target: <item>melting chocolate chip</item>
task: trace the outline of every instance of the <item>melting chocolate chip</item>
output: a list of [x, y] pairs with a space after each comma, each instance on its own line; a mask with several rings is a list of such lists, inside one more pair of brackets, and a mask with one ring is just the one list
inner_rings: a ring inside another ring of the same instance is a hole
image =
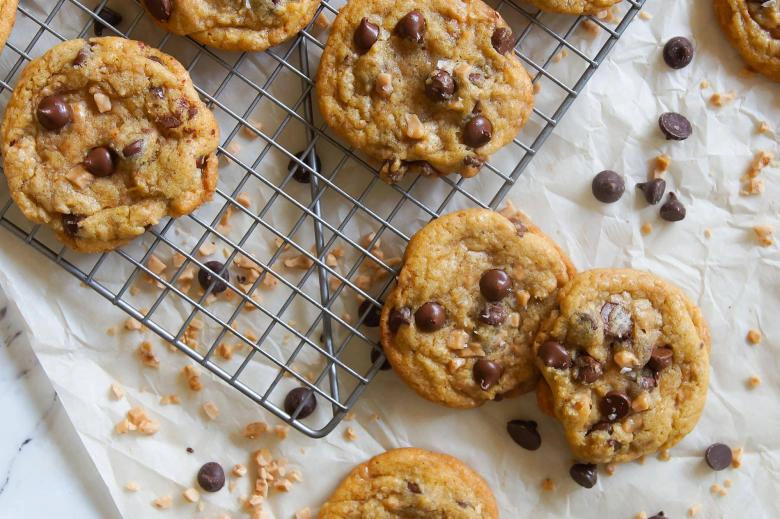
[[718, 471], [723, 470], [731, 465], [733, 457], [731, 448], [726, 445], [721, 443], [715, 443], [708, 447], [705, 452], [705, 461], [712, 469]]
[[663, 511], [660, 511], [658, 514], [654, 515], [648, 519], [667, 519]]
[[[122, 21], [122, 15], [112, 9], [104, 6], [98, 13], [99, 18], [114, 27], [118, 26]], [[106, 25], [100, 21], [95, 20], [93, 27], [94, 32], [96, 36], [103, 36], [103, 32], [106, 27]]]
[[374, 304], [367, 300], [364, 300], [359, 306], [358, 313], [359, 317], [363, 317], [363, 324], [369, 327], [377, 327], [380, 323], [381, 307]]
[[679, 113], [672, 112], [668, 112], [662, 114], [659, 118], [659, 127], [664, 134], [667, 140], [675, 140], [682, 141], [688, 138], [692, 133], [692, 126], [688, 119]]
[[197, 476], [197, 480], [202, 489], [208, 492], [216, 492], [223, 488], [225, 481], [225, 474], [221, 464], [214, 462], [210, 462], [203, 465], [198, 472]]
[[417, 483], [413, 482], [407, 482], [407, 487], [409, 491], [415, 494], [421, 494], [422, 492], [420, 487]]
[[662, 199], [666, 186], [666, 181], [663, 179], [658, 178], [645, 182], [639, 183], [635, 186], [642, 191], [648, 204], [655, 205]]
[[601, 316], [605, 326], [605, 333], [620, 340], [624, 340], [632, 336], [633, 326], [631, 315], [622, 305], [607, 302], [602, 307], [601, 312]]
[[480, 359], [473, 365], [473, 377], [483, 391], [487, 391], [498, 382], [503, 372], [503, 368], [497, 363], [484, 359]]
[[58, 94], [45, 97], [39, 102], [36, 112], [37, 118], [40, 124], [45, 128], [52, 131], [61, 129], [72, 121], [72, 114], [71, 109], [64, 96]]
[[[300, 183], [306, 184], [311, 182], [311, 172], [307, 169], [301, 166], [294, 160], [290, 159], [288, 166], [288, 172], [292, 172], [293, 179]], [[309, 157], [311, 152], [307, 153], [305, 149], [295, 154], [297, 158], [308, 165], [310, 165]], [[322, 169], [322, 163], [319, 156], [315, 151], [314, 156], [314, 161], [315, 165], [312, 168], [321, 173]]]
[[[378, 347], [372, 347], [370, 355], [370, 360], [372, 364], [376, 363], [382, 354], [382, 353]], [[379, 370], [385, 371], [391, 369], [390, 363], [385, 359]]]
[[482, 274], [479, 284], [481, 293], [487, 301], [493, 302], [497, 302], [501, 300], [511, 292], [513, 285], [512, 280], [504, 270], [498, 269], [491, 269]]
[[395, 308], [391, 310], [388, 319], [388, 325], [391, 332], [395, 334], [401, 325], [407, 325], [411, 324], [412, 315], [411, 313], [411, 309], [407, 307], [403, 307], [399, 309]]
[[404, 166], [406, 166], [407, 170], [413, 173], [425, 176], [438, 176], [444, 174], [435, 168], [428, 162], [423, 160], [417, 160], [413, 161], [403, 161]]
[[637, 376], [636, 383], [641, 389], [649, 391], [657, 387], [658, 381], [658, 377], [657, 372], [651, 369], [643, 368]]
[[464, 128], [463, 140], [466, 145], [475, 148], [481, 147], [489, 142], [492, 137], [493, 128], [491, 123], [487, 118], [482, 115], [476, 115], [467, 122]]
[[423, 41], [426, 30], [426, 21], [423, 14], [416, 10], [408, 12], [403, 18], [401, 18], [395, 27], [396, 34], [403, 38], [416, 43], [422, 43]]
[[435, 101], [445, 101], [451, 99], [457, 87], [451, 74], [445, 70], [437, 69], [430, 74], [425, 83], [425, 91], [429, 98]]
[[594, 197], [599, 201], [603, 203], [613, 203], [621, 198], [625, 190], [625, 182], [622, 176], [615, 172], [610, 170], [605, 170], [597, 174], [592, 181], [592, 192]]
[[609, 391], [602, 399], [600, 403], [600, 408], [601, 414], [605, 416], [608, 420], [613, 422], [619, 420], [629, 414], [631, 403], [629, 398], [626, 394], [619, 391]]
[[211, 293], [215, 295], [225, 291], [228, 287], [227, 283], [230, 281], [230, 275], [228, 270], [223, 263], [216, 261], [210, 261], [205, 263], [198, 273], [198, 280], [203, 290], [207, 290], [211, 286], [212, 288]]
[[80, 49], [75, 58], [73, 62], [73, 67], [79, 67], [83, 65], [88, 60], [91, 50], [91, 45], [85, 45]]
[[538, 356], [542, 361], [545, 366], [551, 367], [557, 369], [566, 369], [570, 367], [571, 363], [570, 357], [568, 351], [560, 343], [553, 341], [547, 341], [541, 345], [538, 351]]
[[300, 412], [297, 416], [297, 419], [304, 419], [311, 415], [315, 410], [317, 406], [316, 397], [311, 389], [303, 387], [299, 387], [291, 390], [286, 396], [284, 402], [284, 409], [291, 417], [299, 407], [302, 406]]
[[514, 46], [514, 36], [512, 32], [509, 28], [499, 27], [494, 30], [491, 39], [491, 44], [496, 51], [501, 54], [505, 54], [512, 50]]
[[96, 177], [106, 177], [112, 175], [115, 171], [117, 158], [115, 152], [106, 146], [100, 146], [92, 149], [86, 156], [83, 162], [84, 168]]
[[122, 155], [127, 158], [134, 156], [142, 151], [144, 142], [143, 139], [139, 139], [130, 143], [124, 147], [122, 151]]
[[171, 16], [173, 8], [173, 0], [145, 0], [145, 4], [152, 15], [160, 21], [168, 21]]
[[77, 236], [79, 229], [79, 224], [83, 217], [75, 215], [69, 214], [63, 214], [62, 217], [62, 223], [65, 233], [73, 237]]
[[660, 215], [662, 219], [671, 222], [675, 222], [683, 220], [686, 215], [686, 209], [673, 192], [670, 192], [666, 202], [660, 207]]
[[525, 449], [533, 451], [538, 449], [541, 444], [541, 437], [537, 429], [537, 422], [528, 420], [512, 420], [507, 423], [507, 431], [513, 441]]
[[150, 87], [150, 92], [156, 97], [160, 99], [163, 99], [165, 94], [164, 93], [164, 89], [161, 87]]
[[694, 50], [692, 43], [686, 37], [674, 37], [667, 42], [663, 50], [663, 56], [664, 60], [668, 66], [674, 69], [680, 69], [685, 67], [693, 60]]
[[428, 302], [424, 304], [415, 312], [414, 317], [417, 328], [424, 332], [433, 332], [443, 327], [446, 319], [446, 312], [443, 306], [435, 302]]
[[503, 305], [492, 303], [487, 303], [478, 316], [479, 321], [486, 324], [494, 326], [500, 325], [506, 320], [508, 313], [507, 309]]
[[593, 464], [578, 464], [573, 464], [569, 471], [570, 475], [574, 481], [583, 487], [589, 489], [595, 486], [598, 478], [597, 475], [597, 466]]
[[378, 39], [380, 30], [378, 26], [368, 21], [368, 18], [364, 17], [354, 32], [353, 40], [357, 51], [361, 54], [367, 53]]
[[156, 119], [156, 123], [163, 127], [167, 129], [173, 129], [179, 127], [182, 123], [181, 119], [174, 115], [170, 114], [168, 115], [158, 116]]
[[597, 431], [604, 431], [611, 435], [613, 428], [612, 423], [607, 421], [600, 421], [596, 423], [589, 429], [587, 434]]
[[601, 364], [592, 357], [586, 354], [582, 354], [577, 356], [574, 363], [576, 368], [575, 375], [575, 379], [580, 382], [586, 384], [593, 383], [601, 377], [603, 373], [603, 368]]
[[656, 371], [661, 371], [670, 366], [673, 361], [673, 351], [669, 346], [655, 347], [652, 352], [648, 363], [649, 367]]

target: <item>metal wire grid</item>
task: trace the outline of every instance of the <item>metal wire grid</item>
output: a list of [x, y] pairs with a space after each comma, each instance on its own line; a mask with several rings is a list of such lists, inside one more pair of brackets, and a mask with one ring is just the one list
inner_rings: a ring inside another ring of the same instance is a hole
[[[91, 36], [99, 10], [108, 5], [125, 16], [118, 28], [106, 27], [104, 33], [142, 39], [177, 57], [192, 74], [199, 92], [219, 118], [223, 132], [220, 184], [215, 202], [184, 219], [163, 221], [140, 240], [113, 253], [96, 256], [75, 255], [53, 239], [48, 229], [28, 223], [13, 205], [6, 191], [0, 191], [0, 224], [234, 388], [311, 437], [324, 437], [340, 422], [385, 361], [378, 351], [369, 363], [367, 353], [379, 343], [370, 323], [399, 266], [382, 254], [379, 243], [399, 252], [421, 221], [429, 220], [458, 205], [497, 207], [643, 5], [645, 0], [624, 0], [616, 20], [550, 15], [511, 1], [501, 0], [494, 6], [512, 26], [517, 38], [515, 51], [531, 73], [539, 93], [531, 121], [517, 139], [498, 154], [476, 179], [411, 177], [391, 187], [378, 180], [377, 166], [337, 141], [311, 107], [316, 63], [327, 36], [317, 19], [332, 19], [338, 11], [334, 2], [323, 1], [314, 22], [292, 41], [261, 54], [225, 54], [155, 29], [138, 4], [105, 0], [89, 7], [79, 0], [21, 1], [15, 31], [6, 46], [0, 71], [0, 101], [6, 102], [23, 65], [61, 40]], [[247, 289], [232, 278], [226, 298], [215, 305], [209, 290], [192, 296], [179, 282], [189, 267], [206, 268], [197, 251], [208, 242], [223, 245], [226, 266], [249, 260], [261, 274]], [[330, 412], [299, 421], [300, 408], [288, 415], [283, 405], [285, 377], [312, 390]], [[157, 274], [147, 265], [152, 255], [179, 253], [185, 260], [171, 275]], [[238, 341], [247, 350], [230, 365], [220, 362], [214, 351], [228, 340]], [[244, 206], [236, 198], [253, 185], [265, 201], [257, 211]], [[144, 278], [154, 284], [148, 309], [135, 299], [133, 287]], [[250, 250], [259, 233], [275, 239], [269, 257], [259, 257]], [[241, 215], [245, 224], [238, 233], [225, 232], [225, 215], [231, 212]], [[368, 264], [385, 278], [370, 288], [360, 280]], [[237, 107], [225, 100], [237, 84], [251, 101]], [[191, 339], [194, 325], [210, 332], [205, 351]], [[252, 321], [259, 333], [239, 329], [245, 309], [255, 310]], [[303, 263], [304, 269], [292, 273], [283, 267], [292, 250]], [[272, 279], [279, 285], [267, 303], [256, 297]], [[337, 310], [356, 306], [355, 299], [366, 301], [356, 320]], [[330, 261], [339, 249], [352, 263], [344, 269]], [[197, 239], [183, 244], [176, 227], [187, 227]], [[254, 114], [276, 112], [272, 125], [257, 122]], [[290, 321], [290, 316], [304, 314], [310, 319], [305, 329]], [[307, 374], [295, 364], [304, 357], [317, 369]], [[248, 135], [260, 141], [242, 149], [234, 145]], [[307, 190], [293, 178], [306, 171], [310, 178]], [[120, 281], [103, 273], [108, 270], [124, 272]], [[358, 229], [374, 229], [367, 239], [361, 239]], [[254, 371], [255, 363], [274, 371]], [[295, 215], [276, 222], [278, 213]], [[180, 307], [170, 320], [170, 306]], [[278, 169], [279, 161], [293, 167]], [[76, 27], [65, 20], [78, 19]]]

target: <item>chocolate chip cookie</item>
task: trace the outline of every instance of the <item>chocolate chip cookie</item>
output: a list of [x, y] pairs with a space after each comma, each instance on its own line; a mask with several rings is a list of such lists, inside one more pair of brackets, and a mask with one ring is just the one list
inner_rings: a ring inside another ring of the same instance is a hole
[[457, 459], [450, 456], [414, 448], [402, 448], [385, 452], [354, 468], [319, 511], [318, 519], [382, 519], [403, 518], [498, 519], [499, 513], [495, 499], [485, 480], [472, 469]]
[[159, 25], [172, 33], [189, 36], [199, 42], [209, 46], [228, 50], [261, 51], [285, 41], [300, 32], [312, 19], [320, 3], [319, 0], [143, 0], [143, 4]]
[[715, 12], [719, 22], [732, 44], [738, 51], [746, 62], [755, 70], [776, 81], [780, 81], [780, 3], [774, 0], [714, 0]]
[[31, 62], [23, 71], [7, 107], [2, 128], [2, 145], [5, 174], [12, 196], [24, 215], [33, 222], [49, 225], [66, 245], [81, 252], [99, 252], [114, 249], [138, 236], [166, 215], [178, 217], [189, 213], [213, 196], [217, 180], [218, 126], [212, 113], [200, 100], [185, 69], [175, 59], [140, 42], [110, 37], [65, 41]]
[[540, 9], [546, 11], [577, 15], [588, 14], [596, 14], [620, 2], [622, 0], [528, 0]]
[[0, 0], [0, 53], [9, 36], [15, 23], [16, 11], [18, 3], [18, 0]]
[[649, 273], [631, 270], [600, 269], [579, 273], [559, 294], [559, 308], [545, 325], [536, 340], [536, 362], [550, 388], [554, 414], [563, 424], [567, 440], [579, 461], [592, 463], [624, 462], [673, 446], [692, 430], [699, 418], [706, 398], [709, 368], [710, 335], [700, 311], [679, 288]]
[[472, 408], [494, 399], [532, 390], [537, 379], [533, 355], [533, 340], [543, 320], [548, 317], [556, 303], [558, 291], [568, 282], [575, 271], [569, 261], [553, 242], [527, 221], [511, 220], [501, 214], [483, 209], [469, 209], [445, 215], [429, 223], [414, 236], [407, 247], [397, 285], [386, 300], [381, 317], [381, 340], [388, 359], [399, 376], [424, 398], [450, 407]]
[[427, 175], [446, 175], [454, 172], [471, 177], [479, 171], [488, 157], [515, 137], [531, 112], [533, 95], [529, 76], [514, 54], [515, 36], [498, 13], [479, 0], [452, 2], [445, 0], [353, 0], [342, 9], [335, 21], [320, 63], [317, 79], [317, 90], [320, 109], [328, 125], [352, 146], [381, 161], [380, 174], [386, 182], [398, 182], [408, 170]]

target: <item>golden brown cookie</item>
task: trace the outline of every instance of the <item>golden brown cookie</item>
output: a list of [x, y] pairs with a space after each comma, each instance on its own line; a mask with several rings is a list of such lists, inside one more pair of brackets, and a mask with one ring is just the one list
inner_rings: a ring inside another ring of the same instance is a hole
[[185, 69], [175, 59], [140, 42], [111, 37], [67, 41], [56, 46], [24, 68], [5, 112], [2, 130], [4, 169], [10, 192], [24, 215], [33, 222], [49, 225], [64, 243], [81, 252], [99, 252], [113, 249], [144, 233], [146, 228], [166, 216], [178, 217], [189, 213], [213, 196], [217, 180], [217, 160], [215, 155], [220, 132], [213, 115], [200, 100]]
[[297, 34], [311, 21], [320, 3], [319, 0], [143, 0], [143, 4], [161, 27], [175, 34], [188, 36], [205, 45], [228, 50], [261, 51], [285, 41]]
[[473, 519], [498, 519], [499, 513], [495, 499], [485, 480], [472, 469], [457, 459], [450, 456], [414, 448], [400, 448], [383, 453], [356, 467], [341, 483], [319, 512], [318, 519], [399, 519], [420, 518]]
[[780, 3], [774, 0], [714, 0], [715, 11], [719, 22], [732, 44], [738, 51], [746, 62], [755, 70], [776, 81], [780, 81]]
[[16, 11], [18, 3], [18, 0], [0, 0], [0, 53], [9, 36], [15, 23]]
[[578, 460], [590, 463], [626, 462], [673, 446], [694, 428], [703, 409], [707, 392], [709, 368], [710, 335], [700, 311], [679, 288], [649, 273], [625, 269], [600, 269], [579, 273], [559, 294], [559, 308], [545, 325], [536, 340], [537, 364], [551, 392], [554, 413], [564, 426], [566, 437]]
[[424, 398], [450, 407], [471, 408], [500, 397], [513, 395], [533, 389], [538, 376], [533, 357], [533, 340], [543, 320], [548, 317], [557, 301], [558, 290], [568, 282], [574, 271], [568, 259], [552, 241], [532, 226], [485, 209], [469, 209], [445, 215], [431, 222], [414, 235], [407, 248], [397, 285], [385, 302], [380, 322], [382, 344], [390, 363], [402, 379]]
[[458, 173], [467, 176], [475, 176], [490, 155], [514, 139], [532, 110], [533, 94], [529, 76], [513, 52], [515, 37], [499, 14], [480, 0], [449, 1], [445, 0], [352, 0], [342, 9], [337, 17], [321, 60], [317, 80], [317, 90], [320, 109], [328, 125], [352, 146], [381, 161], [380, 174], [386, 182], [398, 182], [409, 169], [427, 175]]
[[608, 9], [622, 0], [528, 0], [540, 9], [545, 11], [577, 15], [588, 14], [595, 14]]

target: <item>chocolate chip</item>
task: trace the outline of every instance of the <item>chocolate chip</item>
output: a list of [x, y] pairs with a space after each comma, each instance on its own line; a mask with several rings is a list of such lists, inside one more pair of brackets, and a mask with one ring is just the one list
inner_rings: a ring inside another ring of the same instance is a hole
[[407, 487], [409, 491], [415, 494], [421, 494], [422, 492], [420, 487], [417, 483], [413, 482], [407, 482]]
[[36, 112], [37, 118], [40, 124], [45, 128], [52, 131], [61, 129], [72, 121], [72, 114], [71, 109], [64, 96], [58, 94], [45, 97], [39, 102]]
[[553, 341], [547, 341], [541, 345], [538, 352], [538, 356], [542, 361], [545, 366], [557, 369], [566, 369], [570, 367], [571, 363], [570, 357], [568, 351], [560, 343]]
[[621, 198], [625, 190], [625, 182], [622, 176], [615, 172], [610, 170], [605, 170], [597, 174], [592, 181], [592, 193], [597, 200], [604, 203], [613, 203]]
[[174, 115], [170, 114], [168, 115], [158, 116], [156, 119], [156, 123], [163, 127], [167, 129], [173, 129], [179, 127], [182, 123], [181, 119]]
[[363, 324], [369, 327], [377, 327], [380, 323], [381, 307], [374, 304], [367, 300], [365, 300], [359, 305], [358, 316], [363, 318]]
[[487, 303], [478, 316], [479, 321], [486, 324], [494, 326], [500, 325], [506, 320], [508, 313], [507, 309], [503, 305], [492, 303]]
[[315, 410], [317, 406], [317, 402], [313, 390], [303, 387], [299, 387], [291, 390], [286, 396], [284, 402], [284, 409], [291, 417], [301, 404], [302, 406], [300, 412], [297, 416], [297, 419], [304, 419], [311, 415]]
[[474, 71], [469, 73], [468, 78], [470, 82], [476, 86], [481, 87], [484, 79], [483, 74], [479, 71]]
[[106, 177], [112, 175], [115, 171], [117, 158], [115, 152], [106, 146], [92, 148], [85, 158], [83, 164], [86, 170], [97, 177]]
[[161, 87], [151, 87], [150, 90], [151, 94], [160, 99], [163, 99], [165, 94], [163, 88]]
[[413, 173], [425, 176], [439, 176], [444, 174], [432, 166], [429, 162], [422, 160], [416, 160], [414, 161], [403, 161], [403, 165], [407, 168], [408, 171]]
[[494, 30], [491, 39], [491, 44], [496, 51], [501, 54], [505, 54], [513, 49], [514, 45], [514, 35], [510, 29], [503, 27], [499, 27]]
[[604, 431], [611, 435], [613, 428], [612, 423], [607, 421], [600, 421], [591, 426], [587, 433], [588, 434], [597, 431]]
[[202, 169], [206, 166], [207, 162], [207, 156], [202, 156], [197, 158], [195, 162], [196, 166], [198, 169]]
[[464, 165], [476, 168], [481, 168], [484, 166], [485, 160], [482, 158], [472, 155], [467, 155], [464, 159]]
[[77, 236], [79, 229], [79, 224], [83, 217], [75, 215], [69, 214], [63, 214], [62, 217], [62, 223], [65, 233], [73, 237]]
[[484, 359], [480, 359], [473, 365], [473, 377], [483, 391], [487, 391], [498, 382], [503, 372], [503, 368], [497, 363]]
[[686, 37], [674, 37], [667, 42], [663, 51], [663, 56], [664, 60], [668, 66], [674, 69], [680, 69], [686, 67], [693, 60], [694, 51], [692, 43]]
[[197, 477], [198, 483], [204, 491], [211, 492], [216, 492], [223, 488], [225, 481], [225, 474], [221, 464], [214, 462], [210, 462], [203, 465], [198, 472]]
[[631, 337], [633, 329], [633, 324], [631, 315], [626, 308], [619, 304], [615, 304], [608, 302], [602, 306], [601, 315], [605, 328], [605, 334], [623, 340]]
[[173, 0], [145, 0], [145, 4], [152, 15], [159, 20], [164, 21], [168, 21], [171, 16], [173, 8]]
[[143, 148], [144, 143], [143, 139], [139, 139], [130, 143], [124, 147], [122, 151], [122, 155], [126, 158], [133, 156], [141, 152]]
[[537, 424], [535, 421], [523, 420], [512, 420], [507, 423], [507, 431], [513, 441], [525, 449], [533, 451], [538, 449], [541, 444], [541, 437], [537, 429]]
[[403, 38], [416, 43], [422, 43], [426, 29], [426, 21], [423, 15], [418, 10], [413, 10], [400, 19], [395, 28], [396, 34]]
[[708, 447], [705, 452], [705, 461], [712, 469], [718, 471], [723, 470], [731, 465], [733, 457], [732, 454], [732, 450], [727, 445], [720, 443], [715, 443]]
[[658, 380], [657, 379], [657, 372], [651, 369], [643, 368], [637, 376], [636, 383], [641, 389], [649, 391], [657, 387]]
[[[372, 364], [376, 363], [382, 353], [378, 347], [372, 347], [370, 355], [370, 359]], [[390, 363], [385, 359], [385, 360], [379, 370], [385, 371], [391, 369]]]
[[85, 45], [80, 49], [75, 58], [73, 62], [73, 67], [79, 67], [83, 65], [88, 59], [91, 52], [91, 45]]
[[433, 332], [443, 327], [446, 319], [446, 311], [439, 303], [433, 302], [428, 302], [424, 304], [415, 312], [414, 317], [417, 328], [424, 332]]
[[194, 449], [191, 447], [187, 447], [186, 450], [186, 452], [190, 454], [194, 453]]
[[[307, 169], [301, 166], [294, 160], [291, 159], [288, 163], [288, 172], [292, 172], [293, 179], [300, 183], [306, 184], [311, 182], [311, 172]], [[307, 152], [303, 150], [295, 154], [296, 157], [303, 162], [311, 167], [309, 158], [311, 152]], [[315, 165], [312, 168], [321, 173], [322, 169], [322, 162], [315, 150], [314, 157], [314, 161]]]
[[589, 489], [596, 485], [598, 477], [597, 466], [593, 464], [573, 464], [569, 471], [570, 475], [574, 481], [583, 487]]
[[654, 515], [648, 519], [667, 519], [667, 518], [662, 510], [658, 514]]
[[673, 350], [667, 346], [653, 348], [648, 364], [654, 371], [661, 371], [671, 365], [673, 361]]
[[378, 39], [380, 30], [378, 26], [368, 21], [368, 18], [363, 17], [354, 33], [353, 40], [358, 53], [363, 54], [367, 52]]
[[659, 127], [664, 134], [667, 140], [673, 140], [682, 141], [688, 138], [692, 133], [692, 126], [688, 119], [679, 113], [672, 112], [668, 112], [662, 114], [659, 118]]
[[475, 148], [481, 147], [489, 142], [492, 137], [493, 128], [491, 122], [485, 117], [481, 115], [477, 115], [471, 118], [465, 125], [463, 138], [465, 145]]
[[[114, 27], [118, 26], [122, 21], [122, 15], [112, 9], [104, 6], [98, 13], [99, 18]], [[94, 20], [93, 29], [96, 36], [103, 36], [103, 31], [106, 27], [106, 25], [98, 20]]]
[[675, 222], [683, 220], [686, 215], [686, 209], [673, 192], [670, 192], [666, 202], [660, 207], [660, 215], [662, 219], [671, 222]]
[[626, 394], [619, 391], [609, 391], [602, 399], [600, 405], [601, 414], [605, 416], [608, 420], [613, 422], [619, 420], [629, 414], [631, 403], [629, 398]]
[[513, 287], [513, 283], [510, 277], [504, 270], [498, 269], [491, 269], [482, 274], [479, 284], [481, 293], [487, 301], [494, 302], [500, 301], [510, 293]]
[[655, 205], [662, 199], [666, 186], [666, 181], [663, 179], [658, 178], [645, 182], [639, 183], [635, 186], [642, 191], [648, 204]]
[[435, 101], [445, 101], [451, 99], [457, 87], [451, 74], [445, 70], [437, 69], [432, 72], [426, 80], [425, 85], [425, 91], [429, 98]]
[[228, 270], [223, 263], [216, 261], [210, 261], [205, 263], [198, 273], [198, 281], [204, 291], [213, 285], [211, 293], [215, 295], [225, 291], [228, 287], [227, 283], [230, 281], [230, 275]]
[[407, 307], [403, 307], [399, 309], [392, 309], [388, 318], [388, 325], [391, 332], [396, 333], [401, 325], [410, 325], [412, 318], [411, 309]]
[[593, 383], [601, 377], [603, 373], [603, 368], [601, 364], [592, 357], [586, 354], [582, 354], [577, 356], [574, 363], [576, 368], [575, 373], [575, 379], [580, 382], [586, 384]]

